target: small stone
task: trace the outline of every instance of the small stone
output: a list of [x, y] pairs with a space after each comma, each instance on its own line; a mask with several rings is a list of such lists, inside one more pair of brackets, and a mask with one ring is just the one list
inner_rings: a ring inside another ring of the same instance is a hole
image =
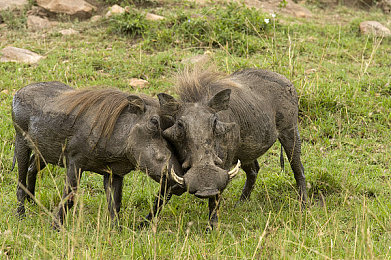
[[129, 85], [136, 88], [145, 88], [148, 84], [149, 86], [149, 82], [145, 80], [136, 78], [131, 78], [129, 81]]
[[112, 16], [112, 15], [116, 15], [125, 13], [125, 9], [120, 6], [115, 4], [111, 7], [110, 7], [108, 12], [106, 13], [105, 17], [108, 18]]
[[150, 13], [147, 13], [145, 19], [151, 21], [156, 21], [165, 19], [165, 17], [158, 15]]
[[67, 35], [65, 36], [70, 35], [78, 34], [79, 32], [71, 28], [69, 29], [65, 29], [58, 31], [63, 35]]
[[46, 18], [42, 18], [38, 16], [31, 15], [27, 17], [27, 28], [33, 31], [37, 31], [49, 28], [53, 26], [53, 24]]
[[13, 47], [5, 47], [5, 48], [1, 50], [2, 57], [1, 55], [0, 60], [0, 62], [20, 62], [25, 63], [32, 64], [36, 63], [44, 57], [31, 51], [24, 49]]
[[184, 59], [182, 62], [184, 64], [193, 64], [206, 63], [210, 58], [211, 53], [210, 51], [206, 51], [204, 54], [192, 56], [192, 57]]
[[0, 92], [3, 94], [8, 95], [9, 93], [10, 92], [6, 89], [5, 89]]
[[12, 233], [12, 231], [10, 230], [6, 230], [1, 234], [5, 236], [13, 234]]
[[296, 10], [298, 11], [294, 11], [294, 15], [299, 18], [310, 18], [312, 17], [312, 13], [308, 12], [310, 11], [302, 10]]
[[362, 34], [369, 35], [373, 35], [382, 37], [386, 37], [391, 36], [391, 32], [388, 28], [384, 26], [380, 23], [376, 21], [365, 21], [360, 23], [360, 30]]
[[100, 20], [101, 18], [102, 20], [102, 16], [98, 15], [94, 15], [96, 16], [91, 17], [90, 21], [91, 19], [91, 22], [96, 22]]

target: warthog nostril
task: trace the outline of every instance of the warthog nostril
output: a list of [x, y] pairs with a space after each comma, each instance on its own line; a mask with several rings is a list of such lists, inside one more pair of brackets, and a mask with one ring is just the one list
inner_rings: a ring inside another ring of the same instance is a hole
[[164, 155], [160, 154], [155, 154], [155, 159], [160, 162], [163, 161], [165, 161], [166, 157]]
[[219, 166], [223, 164], [223, 162], [217, 155], [214, 160], [214, 162], [216, 165], [220, 165]]
[[187, 158], [182, 164], [182, 168], [185, 169], [189, 169], [191, 165], [190, 164], [190, 160]]

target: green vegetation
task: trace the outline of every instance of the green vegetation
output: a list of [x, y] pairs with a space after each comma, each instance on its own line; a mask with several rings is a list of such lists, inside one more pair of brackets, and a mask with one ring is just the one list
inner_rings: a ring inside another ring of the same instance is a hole
[[[62, 22], [52, 31], [31, 33], [25, 27], [25, 13], [12, 14], [10, 21], [3, 15], [7, 27], [0, 27], [0, 49], [10, 45], [34, 51], [47, 57], [36, 65], [0, 62], [0, 258], [21, 259], [75, 258], [82, 259], [146, 258], [151, 259], [276, 259], [280, 258], [315, 259], [388, 259], [391, 254], [391, 175], [390, 171], [391, 101], [391, 40], [359, 35], [358, 24], [364, 20], [377, 20], [386, 24], [387, 17], [376, 10], [366, 12], [339, 7], [332, 10], [322, 10], [322, 15], [314, 19], [287, 18], [277, 14], [277, 18], [237, 5], [217, 5], [203, 7], [179, 1], [166, 1], [166, 5], [150, 10], [167, 18], [163, 21], [152, 22], [136, 11], [108, 20], [97, 22]], [[261, 169], [250, 202], [236, 205], [245, 179], [244, 173], [234, 180], [224, 193], [219, 214], [219, 227], [210, 233], [204, 233], [208, 215], [206, 201], [187, 194], [172, 199], [152, 225], [142, 230], [136, 228], [150, 208], [158, 186], [143, 173], [136, 171], [126, 176], [121, 214], [122, 231], [111, 228], [106, 205], [102, 177], [94, 173], [85, 173], [82, 178], [76, 204], [69, 214], [64, 229], [58, 233], [50, 228], [51, 214], [60, 200], [65, 177], [63, 169], [51, 166], [40, 173], [37, 182], [37, 204], [26, 203], [26, 219], [20, 221], [16, 215], [16, 195], [17, 171], [11, 172], [14, 133], [10, 111], [13, 92], [32, 82], [57, 80], [78, 88], [96, 85], [107, 85], [131, 92], [141, 92], [153, 95], [162, 92], [173, 94], [173, 77], [184, 65], [182, 61], [207, 51], [219, 70], [229, 73], [244, 67], [257, 67], [273, 70], [286, 76], [295, 84], [300, 100], [300, 130], [303, 141], [302, 156], [308, 184], [309, 204], [308, 209], [301, 209], [296, 192], [294, 177], [287, 163], [283, 172], [279, 167], [279, 143], [259, 159]], [[141, 90], [129, 87], [128, 80], [135, 77], [149, 80], [149, 85]], [[79, 30], [80, 34], [72, 36], [62, 36], [56, 31], [70, 27]]]
[[207, 7], [197, 10], [198, 12], [194, 15], [194, 9], [186, 10], [169, 14], [167, 18], [159, 22], [146, 21], [145, 16], [136, 10], [130, 10], [130, 12], [120, 16], [114, 16], [111, 21], [111, 30], [132, 36], [142, 36], [143, 40], [143, 47], [147, 49], [162, 50], [168, 47], [188, 47], [192, 46], [216, 48], [226, 47], [229, 52], [241, 56], [255, 53], [257, 50], [261, 50], [262, 46], [259, 43], [260, 34], [270, 30], [274, 24], [274, 19], [272, 20], [262, 13], [253, 8], [251, 9], [232, 3], [222, 8], [221, 6]]

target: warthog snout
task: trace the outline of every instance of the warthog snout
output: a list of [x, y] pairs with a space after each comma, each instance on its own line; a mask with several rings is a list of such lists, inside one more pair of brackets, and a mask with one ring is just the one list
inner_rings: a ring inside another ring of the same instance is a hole
[[227, 171], [214, 165], [206, 165], [194, 166], [185, 174], [183, 178], [178, 176], [175, 171], [171, 171], [171, 176], [173, 180], [180, 184], [187, 189], [189, 193], [194, 195], [200, 198], [208, 198], [213, 197], [220, 194], [225, 188], [229, 182], [238, 172], [240, 168], [240, 160], [232, 171]]

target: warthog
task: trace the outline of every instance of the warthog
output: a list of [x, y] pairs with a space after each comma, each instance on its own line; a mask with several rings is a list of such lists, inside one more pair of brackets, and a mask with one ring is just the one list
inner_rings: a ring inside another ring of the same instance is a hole
[[304, 171], [300, 158], [301, 148], [298, 127], [298, 98], [293, 84], [284, 77], [276, 73], [259, 69], [247, 69], [236, 72], [229, 76], [207, 71], [184, 72], [179, 78], [177, 91], [180, 97], [180, 101], [167, 94], [158, 94], [162, 116], [166, 122], [172, 121], [171, 127], [163, 131], [163, 136], [173, 143], [179, 160], [185, 173], [184, 177], [172, 176], [190, 193], [201, 198], [209, 198], [209, 220], [212, 227], [217, 221], [216, 211], [218, 206], [219, 196], [233, 177], [228, 171], [231, 166], [240, 161], [247, 177], [240, 199], [245, 200], [249, 198], [255, 182], [260, 167], [256, 159], [266, 152], [278, 139], [282, 145], [287, 155], [297, 183], [300, 197], [304, 202], [306, 198], [306, 189]]
[[[34, 196], [37, 172], [49, 163], [66, 168], [66, 181], [57, 217], [54, 224], [57, 229], [63, 222], [67, 209], [73, 206], [73, 195], [77, 188], [79, 180], [83, 171], [91, 171], [104, 175], [104, 184], [109, 209], [112, 220], [116, 223], [121, 204], [123, 180], [124, 175], [137, 168], [143, 170], [154, 180], [161, 183], [161, 189], [165, 190], [169, 184], [170, 193], [175, 193], [175, 185], [171, 186], [172, 181], [164, 177], [170, 171], [183, 175], [179, 164], [173, 155], [166, 140], [162, 137], [161, 132], [158, 101], [150, 97], [144, 96], [130, 95], [114, 89], [99, 89], [75, 90], [64, 84], [57, 82], [44, 82], [29, 85], [18, 91], [14, 97], [12, 107], [12, 116], [16, 132], [14, 164], [16, 159], [18, 166], [18, 184], [17, 188], [18, 214], [23, 216], [25, 212], [24, 201], [28, 195]], [[154, 211], [147, 216], [149, 220], [160, 206], [160, 197], [155, 202]], [[30, 157], [32, 150], [34, 155]]]

